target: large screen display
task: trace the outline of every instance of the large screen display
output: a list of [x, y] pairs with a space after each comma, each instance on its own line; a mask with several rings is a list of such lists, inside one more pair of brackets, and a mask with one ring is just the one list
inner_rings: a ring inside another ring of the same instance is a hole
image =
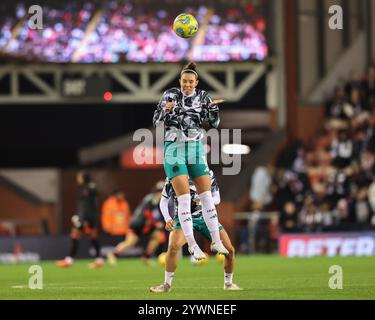
[[[268, 56], [268, 47], [266, 39], [266, 19], [262, 13], [265, 5], [263, 1], [246, 0], [242, 1], [214, 1], [146, 0], [76, 1], [39, 1], [43, 16], [42, 29], [30, 29], [30, 19], [35, 19], [29, 11], [31, 5], [38, 5], [38, 1], [12, 1], [4, 0], [0, 5], [0, 54], [22, 60], [61, 63], [108, 63], [131, 62], [139, 63], [160, 62], [177, 62], [187, 60], [193, 60], [199, 62], [245, 61], [253, 60], [262, 61]], [[172, 25], [176, 16], [182, 12], [193, 14], [199, 23], [199, 30], [195, 37], [188, 39], [178, 37], [173, 31]]]

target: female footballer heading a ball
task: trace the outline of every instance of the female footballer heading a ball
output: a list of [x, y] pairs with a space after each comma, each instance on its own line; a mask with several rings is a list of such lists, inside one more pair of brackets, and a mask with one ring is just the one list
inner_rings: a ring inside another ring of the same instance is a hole
[[197, 260], [204, 259], [205, 255], [196, 243], [193, 233], [193, 227], [191, 213], [191, 198], [189, 184], [189, 177], [193, 180], [201, 201], [203, 218], [210, 232], [212, 240], [211, 251], [227, 255], [228, 251], [223, 245], [220, 238], [218, 218], [211, 192], [211, 183], [209, 175], [209, 170], [205, 156], [203, 145], [201, 141], [204, 135], [203, 123], [207, 121], [212, 127], [217, 128], [219, 124], [219, 115], [218, 104], [224, 103], [224, 100], [212, 100], [206, 92], [197, 88], [199, 81], [195, 63], [191, 62], [182, 69], [179, 80], [180, 88], [172, 88], [165, 91], [154, 114], [153, 121], [154, 126], [164, 125], [165, 129], [164, 150], [164, 167], [166, 175], [171, 181], [178, 200], [178, 217], [189, 247], [189, 251]]

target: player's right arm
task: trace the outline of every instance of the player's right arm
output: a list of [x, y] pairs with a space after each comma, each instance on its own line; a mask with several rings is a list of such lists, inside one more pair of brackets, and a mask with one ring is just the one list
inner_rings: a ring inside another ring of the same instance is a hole
[[163, 95], [160, 100], [154, 113], [153, 119], [153, 123], [154, 127], [158, 126], [164, 123], [168, 116], [168, 113], [174, 108], [174, 104], [172, 101], [171, 95], [169, 91], [168, 90], [163, 93]]

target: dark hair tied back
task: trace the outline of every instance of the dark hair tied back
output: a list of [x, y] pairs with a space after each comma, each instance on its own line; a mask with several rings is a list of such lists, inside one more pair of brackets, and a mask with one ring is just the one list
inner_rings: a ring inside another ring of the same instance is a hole
[[191, 70], [196, 71], [197, 66], [195, 62], [189, 62], [183, 69], [183, 70], [187, 70], [187, 69]]
[[189, 62], [182, 70], [180, 76], [181, 76], [185, 73], [190, 73], [195, 74], [197, 79], [198, 79], [198, 74], [196, 70], [197, 66], [195, 62]]

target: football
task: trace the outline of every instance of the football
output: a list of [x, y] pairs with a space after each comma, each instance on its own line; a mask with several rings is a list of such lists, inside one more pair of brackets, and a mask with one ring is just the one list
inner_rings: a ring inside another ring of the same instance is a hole
[[167, 254], [166, 252], [161, 252], [163, 253], [160, 253], [158, 257], [158, 261], [161, 266], [165, 266], [166, 262], [166, 258]]
[[180, 37], [185, 38], [190, 38], [194, 37], [198, 30], [198, 23], [196, 19], [193, 15], [189, 14], [182, 13], [175, 18], [173, 25], [173, 29], [176, 34]]
[[217, 254], [216, 257], [217, 262], [221, 264], [223, 264], [225, 260], [225, 256], [221, 254]]

